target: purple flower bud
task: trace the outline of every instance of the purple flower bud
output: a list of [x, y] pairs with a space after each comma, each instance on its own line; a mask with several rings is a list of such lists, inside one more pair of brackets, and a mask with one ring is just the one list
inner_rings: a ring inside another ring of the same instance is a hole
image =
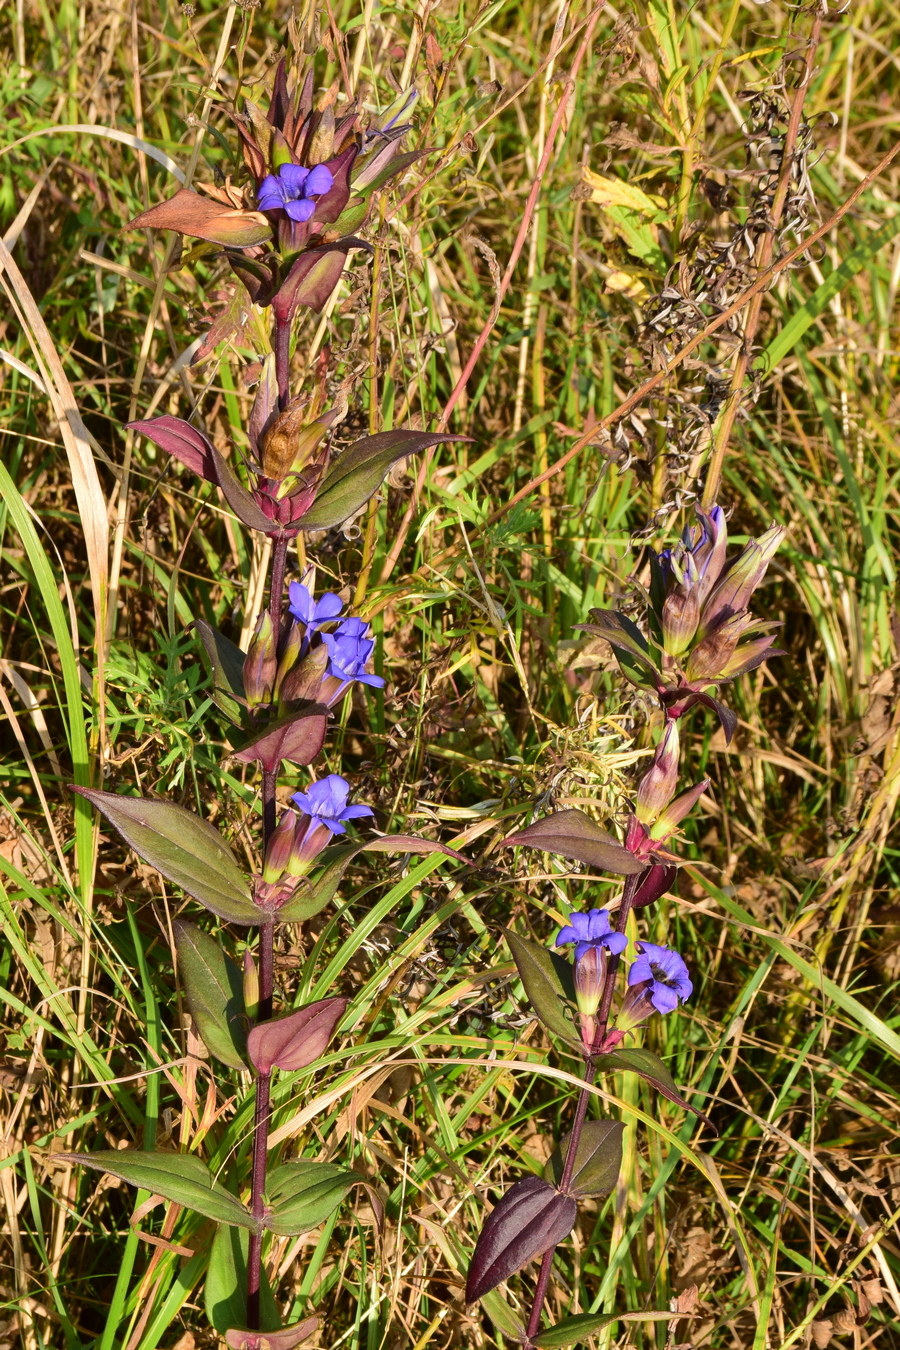
[[702, 639], [690, 654], [685, 667], [685, 673], [689, 682], [715, 681], [722, 678], [723, 669], [730, 661], [741, 637], [753, 624], [753, 618], [745, 611], [725, 618]]
[[679, 762], [679, 734], [677, 721], [668, 719], [651, 766], [641, 779], [638, 787], [635, 813], [641, 824], [650, 825], [671, 800], [677, 787]]
[[649, 838], [655, 843], [660, 843], [666, 840], [693, 808], [710, 786], [710, 779], [704, 780], [675, 797], [649, 828]]
[[748, 609], [754, 592], [763, 580], [769, 562], [783, 539], [785, 532], [784, 527], [772, 527], [756, 540], [750, 541], [739, 557], [729, 566], [709, 596], [703, 610], [700, 633], [705, 634], [732, 616]]
[[266, 850], [262, 874], [264, 882], [271, 884], [278, 882], [287, 871], [295, 848], [297, 826], [300, 819], [297, 812], [288, 808], [282, 815], [268, 842]]
[[264, 611], [260, 616], [243, 664], [243, 679], [244, 691], [248, 704], [252, 707], [271, 703], [273, 699], [278, 663], [274, 630], [268, 611]]

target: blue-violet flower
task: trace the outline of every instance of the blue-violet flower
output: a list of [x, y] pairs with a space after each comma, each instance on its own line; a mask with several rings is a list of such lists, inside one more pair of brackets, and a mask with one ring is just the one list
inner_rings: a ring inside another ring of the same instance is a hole
[[[629, 969], [628, 978], [629, 994], [626, 998], [626, 1004], [632, 998], [631, 1018], [632, 1022], [637, 1008], [630, 991], [634, 989], [637, 996], [646, 999], [656, 1011], [663, 1014], [669, 1013], [692, 995], [693, 987], [686, 964], [680, 955], [672, 949], [642, 941], [636, 944], [639, 955]], [[621, 1017], [617, 1022], [622, 1025]]]
[[299, 223], [307, 222], [313, 215], [316, 207], [315, 199], [330, 191], [334, 182], [333, 173], [322, 163], [308, 169], [292, 163], [280, 165], [276, 174], [270, 174], [263, 179], [257, 191], [257, 206], [262, 211], [283, 209], [290, 219]]
[[316, 601], [311, 592], [302, 582], [291, 582], [289, 586], [289, 613], [305, 626], [307, 638], [324, 625], [339, 618], [344, 604], [336, 593], [327, 592]]
[[351, 616], [345, 620], [332, 632], [323, 632], [321, 636], [328, 650], [329, 658], [327, 673], [345, 683], [355, 680], [380, 689], [386, 683], [382, 677], [366, 672], [365, 667], [375, 647], [374, 639], [369, 638], [370, 625], [359, 617]]
[[575, 961], [582, 959], [591, 947], [605, 947], [610, 953], [617, 955], [624, 951], [627, 941], [625, 935], [612, 929], [609, 922], [609, 911], [605, 909], [592, 909], [586, 913], [574, 912], [569, 915], [569, 924], [562, 928], [555, 941], [555, 946], [560, 946], [575, 943]]

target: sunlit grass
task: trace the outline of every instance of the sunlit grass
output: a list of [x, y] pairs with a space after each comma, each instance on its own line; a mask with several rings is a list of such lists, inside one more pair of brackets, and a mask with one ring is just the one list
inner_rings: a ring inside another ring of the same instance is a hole
[[[802, 51], [810, 18], [777, 2], [681, 9], [656, 3], [600, 12], [591, 57], [578, 72], [513, 282], [498, 309], [494, 300], [589, 10], [571, 6], [440, 3], [419, 23], [412, 9], [335, 8], [349, 69], [375, 104], [413, 76], [423, 157], [372, 224], [376, 263], [354, 262], [325, 331], [314, 316], [299, 330], [297, 371], [330, 342], [335, 386], [357, 427], [437, 422], [485, 325], [491, 333], [450, 425], [468, 438], [395, 472], [373, 520], [308, 545], [323, 580], [355, 589], [363, 565], [388, 695], [356, 704], [328, 742], [329, 768], [348, 767], [383, 827], [433, 830], [485, 864], [469, 871], [438, 860], [355, 864], [337, 905], [278, 946], [277, 981], [285, 1006], [338, 991], [352, 995], [347, 1038], [314, 1070], [284, 1079], [276, 1096], [275, 1137], [293, 1150], [354, 1166], [380, 1184], [388, 1211], [382, 1237], [363, 1198], [312, 1235], [274, 1243], [269, 1267], [286, 1317], [321, 1311], [328, 1346], [491, 1344], [493, 1323], [460, 1303], [467, 1260], [489, 1201], [526, 1171], [538, 1171], [569, 1120], [577, 1062], [560, 1056], [526, 1016], [498, 923], [545, 940], [571, 903], [611, 901], [617, 890], [494, 849], [537, 806], [589, 804], [610, 829], [620, 820], [647, 709], [629, 700], [606, 653], [574, 631], [592, 606], [623, 603], [645, 533], [673, 538], [702, 483], [715, 395], [737, 348], [721, 331], [638, 410], [493, 525], [487, 519], [601, 419], [691, 332], [692, 313], [644, 308], [697, 264], [697, 244], [726, 239], [747, 210], [746, 92], [773, 93], [784, 53]], [[185, 1023], [171, 944], [171, 919], [186, 906], [72, 800], [70, 782], [169, 796], [216, 821], [248, 858], [255, 844], [253, 780], [227, 759], [228, 729], [211, 708], [192, 620], [201, 617], [238, 637], [257, 603], [263, 560], [233, 519], [144, 441], [130, 448], [120, 427], [133, 415], [197, 412], [218, 443], [244, 445], [250, 332], [193, 367], [185, 356], [221, 303], [229, 275], [210, 249], [171, 269], [166, 243], [119, 227], [174, 186], [170, 172], [129, 144], [69, 129], [86, 124], [128, 132], [204, 178], [229, 167], [231, 128], [216, 101], [266, 74], [288, 18], [283, 5], [227, 10], [203, 1], [192, 18], [156, 6], [26, 5], [9, 12], [1, 83], [8, 142], [0, 182], [9, 311], [1, 339], [3, 464], [0, 705], [7, 773], [0, 803], [4, 1005], [4, 1338], [14, 1345], [146, 1349], [205, 1341], [202, 1283], [211, 1230], [186, 1212], [134, 1212], [134, 1193], [52, 1162], [53, 1151], [130, 1144], [197, 1151], [217, 1166], [243, 1166], [251, 1117], [244, 1084], [214, 1070]], [[617, 1194], [584, 1216], [558, 1259], [548, 1312], [661, 1310], [695, 1284], [700, 1302], [669, 1342], [715, 1347], [802, 1345], [813, 1320], [818, 1344], [897, 1344], [898, 1293], [897, 1200], [897, 844], [891, 833], [900, 786], [896, 683], [898, 169], [893, 164], [806, 262], [781, 276], [763, 308], [756, 392], [735, 425], [720, 496], [737, 540], [779, 522], [789, 537], [760, 595], [788, 653], [735, 690], [741, 726], [732, 748], [697, 717], [692, 763], [713, 779], [712, 805], [684, 846], [699, 866], [645, 923], [683, 950], [699, 975], [690, 1010], [644, 1033], [719, 1137], [630, 1078], [603, 1083], [604, 1106], [628, 1123], [626, 1163]], [[805, 108], [812, 130], [810, 222], [828, 217], [897, 138], [894, 11], [864, 0], [826, 19]], [[584, 166], [647, 193], [652, 212], [601, 206], [577, 190]], [[666, 1346], [665, 1324], [630, 1322], [597, 1334], [596, 1345]], [[336, 79], [330, 21], [323, 10], [320, 84]], [[532, 1272], [509, 1283], [508, 1301], [527, 1310]], [[220, 93], [206, 108], [207, 77], [221, 49]], [[735, 295], [753, 271], [745, 255], [730, 285]], [[246, 933], [223, 935], [239, 956]]]

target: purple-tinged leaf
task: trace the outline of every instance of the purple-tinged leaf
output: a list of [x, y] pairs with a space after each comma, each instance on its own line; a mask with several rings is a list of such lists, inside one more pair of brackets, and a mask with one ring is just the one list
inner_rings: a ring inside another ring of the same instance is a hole
[[356, 442], [334, 460], [320, 487], [313, 506], [296, 524], [304, 530], [333, 528], [352, 515], [371, 498], [380, 486], [391, 466], [398, 460], [437, 444], [464, 439], [453, 435], [397, 429], [366, 437]]
[[243, 763], [259, 762], [265, 772], [279, 772], [282, 760], [301, 766], [309, 764], [317, 757], [323, 746], [327, 729], [327, 711], [317, 704], [312, 704], [300, 712], [292, 712], [272, 723], [264, 730], [250, 739], [233, 757]]
[[245, 720], [247, 708], [243, 680], [245, 654], [240, 648], [202, 619], [197, 619], [193, 625], [201, 640], [213, 677], [212, 698], [216, 705], [235, 725], [240, 726]]
[[258, 306], [263, 307], [270, 305], [278, 289], [279, 270], [277, 257], [273, 255], [265, 259], [254, 258], [242, 253], [230, 252], [225, 256], [231, 268], [245, 288], [252, 302]]
[[218, 484], [226, 500], [240, 521], [252, 529], [268, 534], [279, 533], [280, 527], [263, 512], [253, 495], [241, 484], [229, 463], [214, 447], [212, 453], [213, 459], [214, 479]]
[[674, 865], [664, 864], [652, 864], [641, 878], [631, 902], [632, 908], [639, 908], [653, 903], [672, 888], [679, 869]]
[[697, 1116], [717, 1134], [715, 1127], [707, 1116], [692, 1106], [679, 1092], [669, 1071], [660, 1059], [651, 1051], [641, 1048], [617, 1049], [611, 1053], [595, 1055], [594, 1060], [599, 1072], [615, 1069], [634, 1072], [651, 1084], [662, 1096]]
[[518, 1182], [506, 1193], [489, 1215], [479, 1237], [470, 1265], [466, 1287], [466, 1303], [473, 1303], [531, 1261], [559, 1243], [572, 1231], [577, 1215], [576, 1203], [571, 1197], [562, 1195], [538, 1177], [530, 1176]]
[[317, 1001], [286, 1015], [257, 1024], [249, 1032], [247, 1038], [247, 1054], [259, 1074], [269, 1074], [273, 1068], [289, 1071], [296, 1071], [312, 1063], [325, 1053], [337, 1025], [346, 1010], [348, 998], [336, 997]]
[[274, 913], [275, 920], [281, 922], [300, 922], [315, 916], [331, 902], [350, 863], [356, 856], [364, 851], [423, 854], [441, 853], [469, 865], [468, 861], [463, 855], [449, 847], [432, 841], [406, 835], [385, 835], [352, 846], [331, 848], [325, 855], [325, 867], [314, 877], [302, 878], [292, 898]]
[[293, 1350], [316, 1331], [320, 1319], [314, 1315], [301, 1322], [275, 1331], [263, 1332], [237, 1328], [232, 1328], [225, 1332], [225, 1343], [232, 1350]]
[[[584, 1123], [577, 1147], [574, 1168], [566, 1193], [577, 1199], [589, 1197], [600, 1198], [609, 1195], [615, 1188], [621, 1168], [623, 1123], [612, 1120], [589, 1120]], [[545, 1179], [550, 1183], [559, 1186], [572, 1135], [567, 1134], [549, 1158], [544, 1170]]]
[[188, 188], [182, 188], [171, 198], [141, 213], [126, 224], [123, 229], [152, 228], [169, 229], [188, 236], [230, 247], [247, 247], [263, 243], [271, 238], [271, 228], [264, 215], [253, 211], [240, 210], [199, 194]]
[[239, 866], [236, 856], [216, 828], [180, 806], [165, 801], [123, 796], [94, 789], [75, 787], [76, 791], [99, 809], [134, 850], [164, 876], [220, 917], [241, 924], [255, 924], [268, 917], [252, 902], [250, 880]]
[[195, 1211], [216, 1222], [258, 1231], [260, 1226], [247, 1207], [222, 1185], [214, 1180], [207, 1166], [196, 1155], [126, 1149], [98, 1151], [86, 1154], [66, 1153], [55, 1155], [58, 1160], [89, 1167], [114, 1176], [127, 1183]]
[[638, 874], [646, 866], [583, 812], [576, 807], [556, 812], [509, 836], [503, 842], [503, 846], [526, 845], [582, 862], [597, 870], [623, 875]]
[[738, 725], [738, 719], [735, 713], [723, 703], [708, 693], [681, 689], [675, 689], [661, 696], [661, 700], [665, 706], [669, 707], [680, 703], [684, 703], [684, 711], [699, 703], [713, 711], [719, 719], [727, 743], [731, 742]]
[[481, 1304], [497, 1331], [508, 1339], [524, 1345], [528, 1339], [526, 1324], [495, 1288], [482, 1295]]
[[282, 1236], [295, 1236], [313, 1229], [334, 1211], [353, 1187], [364, 1186], [380, 1207], [380, 1199], [365, 1177], [331, 1164], [303, 1159], [299, 1159], [277, 1166], [269, 1172], [266, 1194], [267, 1206], [262, 1227]]
[[209, 1052], [230, 1067], [242, 1069], [246, 1067], [247, 1036], [244, 1023], [243, 975], [237, 965], [226, 956], [219, 942], [192, 924], [177, 919], [174, 924], [175, 941], [179, 967], [190, 1011], [201, 1037]]
[[205, 480], [215, 482], [214, 448], [208, 438], [201, 432], [183, 419], [168, 415], [155, 418], [132, 421], [126, 424], [126, 428], [144, 436]]
[[521, 937], [510, 930], [504, 929], [504, 933], [513, 956], [531, 1008], [544, 1025], [563, 1040], [581, 1047], [581, 1038], [566, 1012], [567, 1006], [575, 1001], [571, 965], [560, 956], [543, 946]]
[[618, 1321], [629, 1322], [658, 1322], [676, 1320], [686, 1314], [678, 1312], [657, 1310], [642, 1310], [637, 1312], [616, 1313], [579, 1314], [565, 1319], [535, 1336], [532, 1343], [542, 1350], [559, 1350], [586, 1340], [600, 1330]]
[[313, 219], [317, 226], [321, 224], [333, 224], [340, 216], [344, 210], [350, 197], [350, 176], [353, 164], [359, 152], [359, 146], [353, 142], [336, 157], [328, 157], [328, 166], [333, 176], [333, 186], [317, 204]]
[[340, 280], [349, 251], [356, 249], [372, 251], [369, 245], [354, 235], [328, 244], [304, 250], [292, 266], [272, 299], [272, 310], [280, 324], [291, 323], [302, 305], [320, 313]]

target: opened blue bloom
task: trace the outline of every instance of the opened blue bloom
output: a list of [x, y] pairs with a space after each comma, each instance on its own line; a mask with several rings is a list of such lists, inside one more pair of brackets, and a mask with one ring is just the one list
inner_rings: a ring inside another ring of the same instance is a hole
[[626, 948], [627, 942], [625, 935], [612, 929], [609, 920], [609, 911], [605, 909], [592, 909], [586, 913], [574, 912], [569, 915], [569, 924], [562, 928], [555, 941], [555, 946], [560, 946], [575, 943], [575, 960], [580, 962], [590, 948], [603, 947], [613, 955], [618, 955]]
[[646, 986], [641, 992], [657, 1012], [664, 1014], [672, 1011], [691, 996], [693, 987], [686, 964], [680, 955], [672, 949], [642, 941], [636, 944], [639, 955], [630, 967], [627, 983], [630, 988], [640, 985]]
[[382, 677], [366, 672], [365, 667], [375, 648], [375, 641], [369, 636], [371, 629], [367, 622], [357, 617], [350, 617], [345, 620], [332, 632], [323, 632], [321, 635], [329, 654], [328, 675], [346, 683], [354, 680], [380, 689], [386, 683]]
[[307, 791], [293, 794], [291, 800], [309, 819], [311, 827], [324, 826], [334, 835], [346, 833], [346, 821], [372, 815], [372, 809], [364, 805], [348, 805], [350, 786], [344, 778], [336, 774], [332, 774], [311, 784]]
[[290, 614], [305, 626], [307, 638], [323, 625], [337, 619], [340, 615], [344, 604], [336, 593], [324, 593], [317, 602], [307, 587], [299, 582], [291, 582], [289, 588], [289, 606]]
[[330, 191], [335, 181], [331, 172], [323, 163], [308, 169], [292, 163], [281, 165], [276, 174], [266, 176], [260, 184], [257, 193], [257, 207], [263, 211], [283, 209], [290, 219], [300, 223], [308, 221], [315, 212], [316, 203], [314, 199]]

